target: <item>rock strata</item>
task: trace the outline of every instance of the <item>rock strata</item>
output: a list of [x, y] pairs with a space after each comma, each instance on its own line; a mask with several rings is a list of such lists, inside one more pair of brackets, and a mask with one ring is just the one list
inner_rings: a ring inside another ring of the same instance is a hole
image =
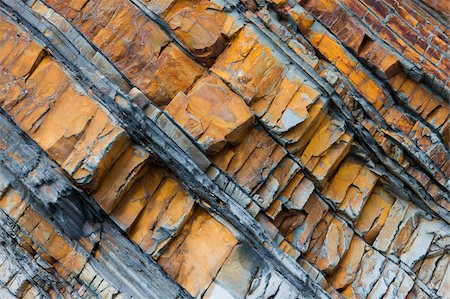
[[335, 0], [260, 0], [256, 1], [183, 0], [0, 0], [0, 298], [446, 298], [450, 296], [449, 99], [448, 9], [443, 1]]

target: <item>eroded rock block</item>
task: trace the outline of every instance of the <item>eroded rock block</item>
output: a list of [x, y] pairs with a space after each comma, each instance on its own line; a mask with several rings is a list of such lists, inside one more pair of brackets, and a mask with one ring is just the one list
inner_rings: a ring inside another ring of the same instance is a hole
[[365, 252], [365, 242], [361, 239], [358, 236], [354, 235], [350, 243], [348, 250], [342, 258], [334, 272], [327, 279], [331, 283], [334, 288], [339, 289], [344, 289], [348, 285], [353, 282], [359, 269], [362, 257]]
[[197, 58], [209, 65], [213, 63], [215, 59], [225, 48], [231, 35], [235, 33], [241, 25], [238, 25], [239, 21], [232, 14], [223, 12], [224, 6], [218, 1], [196, 1], [196, 2], [181, 0], [176, 1], [164, 1], [167, 2], [173, 2], [171, 6], [157, 3], [162, 1], [151, 1], [146, 5], [154, 9], [160, 10], [162, 5], [169, 7], [162, 14], [167, 23], [172, 30]]
[[144, 207], [139, 214], [130, 232], [130, 237], [144, 250], [150, 254], [156, 254], [157, 257], [160, 253], [158, 251], [173, 237], [188, 219], [194, 205], [194, 201], [176, 180], [170, 177], [165, 177], [156, 185], [157, 189], [147, 201]]
[[284, 70], [284, 63], [275, 57], [271, 49], [266, 45], [259, 42], [259, 38], [252, 27], [244, 27], [237, 35], [231, 44], [217, 59], [211, 70], [226, 82], [232, 85], [235, 90], [245, 99], [247, 103], [252, 103], [255, 98], [261, 98], [269, 94], [273, 91], [281, 77]]
[[333, 202], [338, 208], [338, 210], [343, 212], [348, 217], [354, 220], [359, 216], [376, 183], [378, 176], [369, 170], [368, 166], [364, 165], [364, 162], [354, 157], [347, 157], [339, 167], [336, 173], [325, 190], [325, 196]]
[[346, 222], [337, 217], [333, 217], [330, 213], [327, 213], [321, 222], [317, 226], [312, 235], [308, 251], [305, 256], [310, 261], [320, 270], [329, 273], [336, 267], [349, 248], [351, 240], [352, 240], [353, 232]]
[[177, 236], [168, 244], [167, 248], [157, 261], [163, 268], [170, 275], [192, 295], [195, 296], [202, 295], [206, 290], [237, 243], [237, 239], [232, 234], [229, 230], [201, 209], [197, 209]]
[[180, 93], [172, 100], [166, 108], [166, 111], [198, 141], [205, 151], [211, 153], [215, 153], [219, 151], [228, 143], [236, 144], [243, 139], [252, 123], [253, 117], [252, 113], [241, 97], [235, 94], [216, 76], [211, 75], [196, 82], [187, 95]]
[[[192, 60], [176, 46], [170, 42], [170, 38], [166, 34], [159, 26], [148, 18], [127, 0], [113, 0], [111, 1], [89, 1], [77, 15], [73, 21], [76, 27], [96, 45], [139, 89], [158, 105], [166, 105], [179, 91], [186, 91], [203, 72], [202, 67]], [[58, 11], [59, 6], [53, 6]]]
[[363, 208], [358, 220], [356, 221], [355, 230], [363, 235], [365, 241], [372, 244], [377, 237], [384, 224], [385, 223], [394, 200], [386, 191], [379, 187], [375, 187], [374, 191], [372, 193]]
[[263, 128], [259, 127], [253, 128], [237, 146], [227, 148], [216, 155], [212, 159], [222, 170], [235, 177], [236, 181], [249, 193], [253, 191], [263, 183], [272, 171], [280, 162], [286, 154], [286, 151], [271, 138]]
[[249, 248], [243, 245], [236, 245], [222, 266], [216, 277], [202, 298], [244, 298], [249, 290], [252, 280], [261, 266], [261, 262], [256, 257], [254, 252]]
[[297, 153], [304, 166], [313, 174], [317, 181], [321, 184], [330, 176], [349, 151], [350, 143], [352, 139], [352, 133], [346, 132], [344, 123], [340, 121], [327, 117], [327, 118], [322, 126], [309, 142], [305, 149], [301, 154]]

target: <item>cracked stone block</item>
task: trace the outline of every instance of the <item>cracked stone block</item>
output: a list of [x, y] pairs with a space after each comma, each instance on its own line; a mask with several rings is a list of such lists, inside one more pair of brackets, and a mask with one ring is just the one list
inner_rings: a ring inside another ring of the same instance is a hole
[[355, 235], [354, 235], [350, 243], [349, 247], [347, 251], [342, 258], [335, 270], [327, 279], [335, 289], [344, 289], [348, 285], [353, 282], [359, 269], [362, 257], [365, 252], [365, 247], [366, 245], [364, 241]]
[[384, 225], [380, 230], [378, 235], [373, 243], [374, 248], [384, 252], [387, 251], [392, 241], [393, 241], [405, 215], [409, 205], [408, 203], [398, 198], [393, 204], [390, 209], [385, 221]]
[[300, 166], [293, 160], [291, 158], [285, 157], [277, 166], [272, 172], [260, 188], [256, 192], [259, 196], [259, 203], [263, 208], [267, 209], [274, 199], [278, 197], [280, 193], [282, 193], [293, 178], [299, 170]]
[[272, 298], [276, 299], [287, 298], [294, 298], [301, 297], [298, 291], [289, 282], [284, 279], [276, 272], [265, 267], [259, 270], [255, 276], [250, 287], [246, 296], [246, 298], [252, 299], [261, 298]]
[[212, 157], [212, 161], [220, 168], [227, 173], [235, 178], [236, 182], [242, 186], [245, 191], [251, 193], [263, 184], [271, 172], [281, 161], [287, 152], [271, 138], [263, 128], [256, 127], [251, 130], [239, 144], [233, 147], [227, 147], [218, 154]]
[[95, 189], [99, 182], [121, 153], [128, 142], [128, 138], [124, 131], [115, 124], [107, 113], [97, 104], [91, 98], [87, 97], [58, 64], [51, 58], [45, 57], [36, 67], [24, 83], [19, 80], [15, 88], [9, 89], [8, 93], [11, 97], [1, 105], [12, 116], [15, 122], [24, 130], [65, 170], [80, 184], [84, 185], [91, 189]]
[[331, 180], [325, 191], [325, 196], [337, 205], [339, 211], [340, 211], [354, 221], [359, 216], [376, 183], [378, 176], [371, 172], [363, 162], [353, 157], [347, 157], [338, 169], [335, 175]]
[[303, 254], [310, 247], [310, 243], [313, 232], [318, 224], [322, 219], [326, 213], [328, 209], [328, 207], [317, 195], [313, 194], [309, 199], [302, 210], [306, 217], [302, 223], [294, 224], [295, 229], [292, 232], [285, 236], [288, 241], [295, 247], [299, 249]]
[[159, 255], [158, 251], [170, 241], [187, 220], [192, 212], [194, 201], [176, 180], [170, 177], [164, 177], [157, 186], [152, 196], [150, 196], [142, 210], [135, 221], [130, 231], [130, 236], [146, 253]]
[[[150, 99], [155, 103], [162, 106], [167, 104], [180, 91], [187, 91], [194, 81], [202, 75], [203, 71], [202, 67], [193, 61], [184, 53], [170, 42], [169, 36], [155, 23], [149, 19], [136, 7], [126, 0], [112, 0], [110, 1], [89, 1], [74, 19], [73, 24], [101, 50], [130, 80], [134, 84]], [[121, 31], [125, 27], [127, 31], [124, 35]], [[59, 12], [59, 6], [55, 6], [55, 10]], [[64, 1], [57, 1], [59, 5]]]
[[406, 213], [399, 227], [396, 231], [395, 236], [393, 240], [390, 244], [387, 252], [396, 256], [400, 256], [407, 243], [410, 239], [417, 227], [420, 221], [420, 217], [418, 213], [418, 209], [411, 205], [410, 205], [406, 212]]
[[1, 48], [0, 55], [0, 64], [8, 73], [17, 78], [24, 77], [29, 74], [44, 55], [43, 46], [33, 41], [28, 34], [27, 34], [14, 25], [8, 22], [2, 22], [0, 26], [0, 44]]
[[[186, 1], [172, 1], [175, 3], [169, 7], [162, 14], [164, 19], [172, 30], [177, 36], [200, 61], [204, 62], [208, 65], [212, 65], [215, 59], [224, 49], [228, 42], [230, 22], [232, 24], [236, 22], [232, 15], [224, 12], [223, 4], [217, 1], [200, 1], [196, 2]], [[156, 3], [159, 1], [151, 1], [147, 5], [154, 9], [159, 9], [162, 4]]]
[[377, 237], [385, 222], [389, 214], [389, 212], [394, 202], [394, 198], [385, 191], [380, 187], [375, 187], [374, 191], [371, 194], [363, 208], [358, 220], [356, 222], [355, 231], [363, 235], [364, 240], [370, 244], [372, 244]]
[[383, 267], [385, 263], [385, 258], [381, 254], [374, 250], [370, 248], [365, 253], [362, 258], [361, 262], [360, 267], [356, 275], [355, 279], [350, 285], [346, 287], [342, 293], [345, 297], [349, 297], [353, 294], [356, 294], [362, 297], [366, 297], [372, 291], [373, 287], [380, 277], [382, 273]]
[[241, 244], [242, 245], [236, 245], [229, 256], [225, 261], [215, 278], [202, 298], [244, 298], [246, 295], [253, 278], [258, 270], [261, 266], [261, 262], [256, 257], [251, 249]]
[[0, 208], [12, 218], [16, 220], [23, 214], [28, 205], [26, 203], [22, 198], [14, 189], [10, 188], [1, 196], [0, 197]]
[[135, 181], [142, 177], [147, 167], [146, 162], [149, 155], [147, 151], [137, 146], [129, 146], [126, 150], [117, 160], [102, 180], [99, 186], [92, 194], [93, 197], [109, 215], [119, 203], [123, 197], [133, 185]]
[[284, 63], [264, 41], [259, 41], [260, 37], [251, 26], [248, 25], [241, 29], [231, 44], [217, 59], [211, 70], [226, 82], [233, 87], [234, 90], [245, 99], [247, 103], [251, 104], [255, 98], [262, 98], [270, 94], [275, 88], [285, 68]]
[[416, 261], [417, 262], [423, 258], [427, 252], [436, 234], [440, 233], [444, 228], [444, 224], [438, 221], [429, 221], [422, 218], [403, 249], [399, 259], [411, 268], [415, 265]]
[[316, 227], [311, 237], [309, 248], [305, 256], [312, 263], [320, 270], [329, 273], [333, 271], [339, 263], [341, 259], [347, 251], [349, 249], [353, 234], [352, 230], [345, 221], [337, 217], [333, 217], [330, 213], [327, 213], [320, 223]]
[[305, 167], [307, 169], [311, 172], [317, 181], [321, 184], [330, 176], [344, 158], [348, 152], [350, 147], [350, 143], [353, 137], [352, 133], [346, 132], [344, 123], [340, 121], [327, 117], [327, 118], [324, 124], [309, 142], [302, 154], [296, 153]]
[[189, 221], [184, 225], [179, 233], [167, 246], [167, 248], [159, 258], [158, 262], [166, 272], [170, 275], [193, 296], [202, 296], [219, 271], [225, 261], [237, 244], [237, 240], [228, 229], [201, 209], [197, 209], [192, 215]]
[[267, 97], [254, 103], [251, 107], [260, 118], [263, 123], [275, 133], [281, 134], [290, 130], [302, 123], [309, 117], [308, 108], [318, 99], [320, 92], [316, 90], [314, 86], [310, 86], [306, 77], [299, 75], [297, 70], [289, 69], [284, 76], [276, 90], [273, 98]]
[[315, 189], [314, 183], [306, 177], [303, 173], [299, 171], [295, 175], [289, 182], [282, 192], [280, 193], [278, 197], [281, 201], [285, 201], [285, 205], [291, 209], [300, 210], [304, 207], [306, 203], [311, 196]]
[[149, 201], [158, 188], [165, 175], [166, 174], [156, 167], [150, 166], [148, 170], [144, 170], [142, 178], [138, 179], [124, 196], [112, 213], [111, 216], [123, 230], [128, 230], [136, 220], [148, 201]]
[[253, 118], [252, 113], [242, 98], [235, 94], [216, 76], [211, 75], [197, 81], [187, 95], [180, 93], [167, 105], [166, 110], [173, 118], [176, 122], [186, 129], [201, 146], [206, 151], [210, 153], [217, 153], [228, 143], [237, 144], [247, 132], [252, 123]]

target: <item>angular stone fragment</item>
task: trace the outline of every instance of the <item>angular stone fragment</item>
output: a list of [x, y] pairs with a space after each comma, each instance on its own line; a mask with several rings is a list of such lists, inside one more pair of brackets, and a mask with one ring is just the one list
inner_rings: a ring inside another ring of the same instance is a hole
[[[89, 1], [73, 21], [76, 27], [96, 45], [139, 89], [158, 105], [165, 105], [180, 91], [186, 91], [199, 76], [203, 73], [203, 68], [193, 61], [175, 45], [170, 43], [170, 39], [159, 26], [148, 18], [136, 7], [127, 0], [112, 0], [110, 1]], [[54, 5], [55, 9], [60, 12], [59, 6]], [[53, 0], [60, 5], [62, 1]]]
[[408, 203], [400, 199], [397, 199], [391, 208], [384, 224], [375, 240], [373, 244], [374, 248], [384, 252], [386, 252], [395, 236], [408, 208]]
[[232, 86], [235, 91], [245, 99], [250, 104], [254, 98], [261, 98], [269, 94], [276, 86], [284, 70], [284, 62], [279, 59], [270, 47], [267, 46], [264, 41], [259, 41], [259, 37], [252, 26], [245, 26], [237, 35], [231, 44], [217, 59], [211, 70], [226, 82]]
[[22, 31], [16, 26], [11, 23], [4, 21], [0, 26], [0, 65], [3, 68], [13, 76], [18, 78], [23, 77], [30, 73], [43, 56], [44, 56], [43, 47], [37, 43], [31, 40], [29, 35]]
[[382, 255], [373, 249], [368, 249], [364, 255], [361, 261], [360, 267], [352, 284], [347, 287], [343, 292], [344, 296], [353, 293], [358, 295], [364, 298], [372, 291], [373, 287], [380, 277], [382, 272], [385, 259]]
[[419, 223], [420, 218], [418, 212], [419, 212], [414, 206], [410, 205], [399, 227], [396, 232], [394, 239], [389, 245], [388, 253], [396, 254], [396, 256], [400, 256], [400, 255], [417, 227]]
[[14, 190], [14, 189], [10, 188], [1, 196], [0, 197], [0, 209], [1, 209], [10, 217], [17, 220], [23, 213], [27, 207], [27, 204], [23, 200], [19, 194]]
[[385, 191], [380, 187], [376, 187], [372, 193], [363, 208], [359, 218], [356, 223], [355, 230], [363, 235], [365, 241], [371, 244], [373, 243], [384, 224], [389, 214], [390, 209], [393, 203], [394, 203], [394, 199]]
[[236, 181], [249, 193], [253, 191], [263, 183], [270, 173], [280, 162], [286, 154], [286, 151], [280, 146], [260, 127], [255, 127], [245, 137], [240, 144], [234, 147], [230, 147], [216, 155], [212, 159], [222, 170], [235, 177]]
[[417, 262], [424, 257], [428, 250], [436, 234], [440, 232], [443, 227], [443, 223], [436, 221], [429, 221], [422, 218], [408, 241], [403, 249], [402, 253], [400, 256], [400, 260], [410, 267], [412, 268], [415, 264]]
[[344, 123], [340, 121], [329, 118], [328, 117], [321, 128], [309, 142], [302, 154], [297, 154], [305, 167], [312, 173], [320, 184], [324, 181], [332, 174], [334, 170], [349, 151], [350, 143], [352, 139], [352, 134], [345, 131]]
[[314, 103], [309, 107], [308, 111], [309, 117], [301, 123], [287, 132], [283, 133], [282, 137], [282, 141], [286, 142], [288, 150], [293, 153], [302, 152], [308, 143], [315, 134], [317, 129], [321, 127], [322, 122], [326, 116], [327, 108], [326, 99], [321, 97]]
[[118, 204], [122, 198], [133, 185], [133, 182], [139, 179], [145, 173], [146, 165], [145, 161], [147, 160], [149, 154], [141, 148], [137, 146], [133, 146], [128, 148], [124, 154], [120, 156], [116, 162], [105, 176], [102, 181], [99, 187], [93, 192], [92, 196], [107, 213], [111, 213]]
[[362, 257], [365, 251], [365, 247], [366, 245], [363, 240], [358, 237], [354, 235], [350, 243], [348, 250], [343, 257], [339, 263], [335, 271], [330, 277], [327, 277], [327, 279], [335, 289], [342, 289], [344, 288], [353, 281], [359, 268]]
[[123, 230], [127, 230], [133, 224], [148, 201], [153, 195], [163, 179], [165, 174], [162, 171], [155, 167], [150, 167], [140, 180], [136, 181], [114, 210], [111, 216]]
[[[80, 184], [84, 185], [91, 190], [97, 187], [101, 179], [127, 146], [128, 138], [124, 131], [115, 124], [107, 113], [92, 99], [86, 96], [57, 63], [49, 57], [45, 57], [36, 67], [25, 83], [18, 84], [20, 95], [9, 97], [8, 101], [3, 103], [3, 107], [13, 118], [16, 123], [24, 130], [58, 163]], [[14, 92], [11, 88], [9, 92]]]
[[289, 183], [281, 193], [279, 194], [278, 198], [283, 201], [286, 201], [286, 206], [292, 209], [300, 210], [304, 207], [311, 195], [315, 189], [314, 183], [310, 180], [306, 178], [302, 172], [297, 172], [293, 178], [289, 182]]
[[[197, 58], [209, 65], [213, 63], [215, 58], [222, 52], [225, 47], [227, 42], [226, 31], [227, 23], [232, 21], [230, 15], [222, 11], [223, 6], [213, 1], [200, 1], [196, 2], [188, 1], [174, 1], [177, 2], [164, 12], [164, 18], [172, 30]], [[157, 8], [157, 1], [150, 1], [151, 8]]]
[[398, 266], [392, 262], [388, 260], [385, 264], [382, 272], [380, 277], [369, 294], [368, 296], [372, 298], [386, 298], [384, 297], [397, 275], [400, 270]]
[[193, 214], [190, 221], [185, 225], [177, 236], [169, 243], [167, 248], [157, 261], [163, 268], [170, 275], [193, 296], [198, 296], [204, 293], [230, 253], [237, 243], [237, 239], [232, 235], [230, 231], [204, 211], [197, 209]]
[[363, 162], [353, 157], [348, 157], [340, 166], [337, 172], [326, 189], [325, 194], [330, 200], [338, 206], [338, 210], [342, 212], [351, 219], [356, 219], [360, 214], [367, 199], [370, 195], [378, 177], [365, 166]]
[[348, 156], [339, 167], [336, 173], [329, 183], [325, 189], [324, 195], [335, 204], [339, 206], [346, 197], [349, 188], [356, 179], [364, 164], [363, 162], [351, 156]]
[[260, 261], [256, 259], [253, 251], [243, 245], [238, 245], [233, 248], [231, 253], [224, 263], [211, 285], [210, 285], [203, 298], [244, 298], [257, 271], [260, 266]]
[[320, 270], [329, 273], [337, 266], [343, 256], [349, 248], [353, 233], [353, 232], [343, 220], [337, 217], [333, 217], [330, 213], [327, 213], [324, 218], [315, 229], [312, 235], [310, 245], [307, 254], [304, 256]]
[[300, 224], [300, 226], [296, 227], [294, 231], [285, 238], [289, 241], [302, 252], [304, 252], [309, 248], [312, 235], [317, 225], [321, 220], [324, 215], [328, 209], [327, 205], [316, 195], [314, 193], [309, 199], [305, 205], [303, 209], [306, 214], [306, 217], [303, 223]]
[[[181, 185], [177, 181], [170, 177], [166, 177], [157, 185], [152, 187], [157, 189], [146, 203], [135, 222], [130, 232], [130, 236], [142, 249], [151, 254], [160, 249], [174, 236], [187, 220], [192, 210], [194, 202], [187, 192], [183, 190]], [[160, 255], [157, 251], [155, 255]]]
[[396, 274], [394, 281], [392, 282], [386, 292], [385, 296], [386, 298], [393, 297], [399, 298], [401, 299], [406, 298], [410, 291], [414, 285], [414, 281], [404, 270], [400, 268]]
[[295, 161], [287, 157], [285, 157], [277, 166], [272, 172], [262, 186], [258, 190], [256, 193], [260, 196], [258, 202], [263, 208], [267, 208], [277, 196], [280, 192], [284, 190], [286, 186], [294, 175], [296, 174], [300, 167]]
[[250, 110], [242, 98], [233, 93], [220, 79], [215, 76], [211, 75], [196, 82], [187, 95], [179, 94], [172, 100], [166, 108], [167, 112], [196, 139], [205, 150], [212, 153], [220, 151], [226, 143], [236, 143], [240, 141], [246, 133], [251, 124], [253, 118]]
[[306, 120], [309, 116], [308, 110], [309, 106], [315, 102], [320, 94], [314, 87], [308, 85], [306, 77], [299, 75], [297, 70], [289, 69], [280, 83], [274, 96], [268, 96], [256, 102], [251, 106], [257, 115], [261, 117], [261, 121], [275, 133], [280, 134], [289, 131]]

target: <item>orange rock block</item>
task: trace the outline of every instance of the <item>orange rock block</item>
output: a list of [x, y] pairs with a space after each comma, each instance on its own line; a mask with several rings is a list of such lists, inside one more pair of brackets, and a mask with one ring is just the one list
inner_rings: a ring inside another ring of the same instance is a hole
[[394, 202], [394, 198], [385, 191], [380, 187], [376, 187], [372, 193], [363, 208], [360, 216], [355, 225], [355, 230], [363, 235], [365, 241], [372, 244], [378, 235], [386, 220], [389, 214], [390, 209]]
[[[45, 57], [37, 66], [25, 82], [19, 80], [15, 86], [5, 86], [6, 97], [0, 100], [1, 105], [19, 126], [26, 132], [70, 175], [78, 182], [91, 190], [97, 187], [101, 179], [113, 164], [118, 156], [125, 150], [128, 143], [128, 138], [123, 129], [117, 126], [106, 112], [92, 99], [82, 92], [79, 88], [56, 62], [49, 57]], [[8, 74], [4, 74], [1, 80], [15, 80]]]
[[289, 69], [274, 92], [274, 96], [268, 96], [255, 102], [251, 107], [260, 118], [263, 123], [274, 132], [278, 134], [284, 133], [303, 123], [308, 119], [310, 106], [317, 100], [320, 94], [313, 86], [308, 85], [306, 78], [298, 74], [297, 70]]
[[278, 198], [283, 201], [286, 201], [286, 205], [293, 209], [297, 210], [301, 210], [305, 205], [309, 199], [315, 189], [314, 183], [306, 177], [302, 172], [298, 172], [289, 182], [288, 184], [279, 195]]
[[343, 257], [335, 270], [327, 279], [335, 289], [343, 289], [353, 281], [359, 268], [362, 257], [365, 251], [365, 242], [358, 237], [354, 235], [347, 251]]
[[102, 180], [99, 186], [92, 194], [93, 198], [96, 200], [106, 213], [111, 213], [119, 203], [123, 197], [133, 185], [133, 183], [143, 176], [146, 169], [146, 161], [149, 155], [147, 151], [137, 146], [129, 146], [123, 154], [116, 158], [117, 160]]
[[367, 199], [370, 195], [377, 181], [378, 176], [371, 172], [363, 162], [354, 157], [348, 157], [341, 165], [325, 190], [324, 195], [334, 203], [338, 208], [338, 210], [342, 212], [351, 219], [356, 219], [360, 214]]
[[[224, 49], [227, 43], [227, 33], [228, 23], [235, 23], [231, 16], [223, 11], [223, 6], [213, 1], [197, 1], [195, 2], [182, 0], [184, 1], [173, 1], [174, 3], [170, 8], [164, 11], [163, 16], [168, 25], [172, 30], [197, 58], [209, 65], [213, 63], [215, 59]], [[154, 9], [161, 5], [156, 3], [149, 3]]]
[[124, 230], [128, 230], [133, 224], [140, 214], [142, 210], [153, 195], [164, 178], [166, 174], [160, 169], [156, 167], [151, 166], [147, 169], [146, 167], [142, 177], [133, 184], [114, 210], [111, 214], [111, 216], [120, 227]]
[[197, 209], [175, 239], [169, 243], [167, 249], [157, 261], [162, 267], [170, 275], [194, 297], [199, 296], [203, 294], [238, 241], [230, 231], [203, 210]]
[[202, 75], [203, 69], [176, 46], [170, 42], [169, 38], [157, 24], [147, 18], [134, 6], [126, 0], [98, 1], [94, 0], [87, 3], [74, 20], [75, 26], [95, 44], [139, 89], [158, 105], [166, 105], [179, 91], [186, 91], [198, 77]]
[[1, 18], [0, 29], [0, 65], [9, 73], [13, 76], [18, 78], [23, 77], [30, 73], [36, 65], [45, 54], [43, 51], [43, 47], [34, 41], [31, 40], [29, 35], [22, 31], [14, 25]]
[[[316, 194], [312, 194], [312, 195], [307, 202], [304, 207], [301, 211], [305, 214], [305, 217], [301, 217], [300, 219], [304, 218], [304, 221], [294, 222], [294, 229], [289, 232], [285, 237], [293, 246], [299, 249], [303, 253], [307, 251], [310, 246], [311, 239], [317, 225], [321, 221], [328, 209], [327, 204], [320, 199]], [[280, 220], [276, 219], [276, 223]]]
[[222, 170], [235, 177], [236, 180], [246, 191], [251, 192], [261, 185], [286, 154], [286, 151], [271, 138], [263, 128], [259, 127], [253, 128], [237, 146], [226, 148], [218, 154], [212, 157], [213, 162], [217, 164]]
[[21, 216], [27, 207], [28, 205], [24, 202], [22, 198], [14, 189], [10, 188], [1, 196], [0, 197], [0, 208], [12, 218], [16, 220]]
[[309, 142], [304, 151], [296, 154], [300, 159], [303, 164], [314, 176], [317, 181], [321, 184], [330, 176], [349, 151], [350, 143], [352, 139], [352, 133], [345, 131], [345, 126], [343, 122], [327, 117], [324, 123]]
[[235, 144], [242, 140], [252, 123], [253, 117], [252, 113], [241, 97], [235, 94], [216, 76], [210, 75], [196, 82], [187, 95], [180, 93], [172, 100], [166, 108], [166, 110], [178, 124], [184, 127], [200, 144], [207, 152], [212, 153], [218, 152], [228, 143]]
[[256, 192], [259, 196], [259, 203], [262, 207], [266, 209], [273, 201], [285, 188], [300, 168], [300, 166], [293, 160], [287, 157], [285, 157], [277, 166], [272, 172], [267, 179]]
[[153, 255], [156, 251], [156, 257], [161, 253], [157, 252], [174, 236], [187, 220], [192, 211], [194, 201], [176, 180], [171, 177], [157, 178], [162, 179], [160, 183], [156, 185], [157, 189], [147, 201], [132, 227], [129, 234], [133, 241], [137, 243], [140, 247], [148, 253]]
[[330, 213], [327, 213], [322, 221], [316, 227], [311, 237], [309, 248], [305, 256], [312, 263], [320, 270], [329, 273], [333, 271], [349, 248], [353, 235], [353, 231], [345, 221], [337, 217], [333, 217]]
[[256, 99], [262, 98], [273, 91], [281, 77], [285, 68], [285, 63], [279, 59], [271, 48], [259, 41], [259, 37], [251, 27], [245, 27], [239, 31], [231, 44], [217, 59], [214, 65], [212, 66], [211, 71], [216, 74], [233, 87], [234, 90], [245, 99], [247, 103], [251, 104]]

